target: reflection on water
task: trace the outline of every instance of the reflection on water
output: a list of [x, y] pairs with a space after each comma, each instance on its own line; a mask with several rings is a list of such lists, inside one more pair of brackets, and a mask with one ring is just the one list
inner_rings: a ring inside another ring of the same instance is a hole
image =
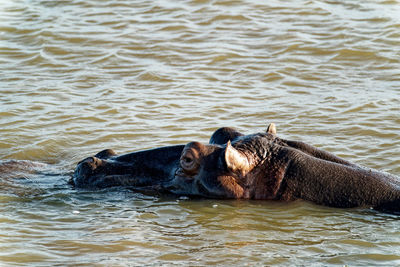
[[[310, 265], [399, 265], [400, 238], [398, 217], [367, 210], [340, 210], [321, 207], [302, 202], [288, 203], [172, 199], [147, 196], [121, 189], [94, 192], [74, 189], [66, 184], [77, 161], [105, 148], [112, 148], [121, 153], [164, 145], [185, 143], [194, 140], [206, 142], [213, 131], [220, 126], [234, 126], [247, 133], [263, 130], [269, 122], [276, 122], [280, 136], [305, 141], [361, 164], [400, 175], [400, 88], [400, 56], [398, 48], [400, 41], [400, 5], [395, 1], [267, 1], [156, 1], [78, 1], [20, 1], [0, 2], [0, 157], [3, 170], [0, 183], [0, 265], [111, 265], [115, 266], [176, 264], [195, 265]], [[3, 166], [7, 159], [33, 161], [32, 166], [6, 171]]]

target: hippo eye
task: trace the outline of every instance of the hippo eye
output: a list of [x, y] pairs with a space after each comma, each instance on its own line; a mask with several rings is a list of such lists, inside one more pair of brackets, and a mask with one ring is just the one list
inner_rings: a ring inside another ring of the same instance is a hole
[[183, 157], [183, 162], [184, 160], [185, 164], [189, 164], [194, 160], [191, 158], [187, 157]]
[[190, 153], [185, 153], [181, 156], [180, 163], [180, 164], [183, 169], [184, 170], [189, 172], [194, 171], [197, 169], [198, 165], [195, 160], [192, 154]]

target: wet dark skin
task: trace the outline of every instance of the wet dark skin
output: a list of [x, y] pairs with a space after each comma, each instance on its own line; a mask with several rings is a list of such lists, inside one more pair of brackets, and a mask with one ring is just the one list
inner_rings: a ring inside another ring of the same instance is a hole
[[78, 163], [72, 182], [77, 187], [103, 188], [113, 186], [124, 186], [158, 192], [165, 192], [179, 195], [226, 199], [249, 199], [290, 201], [300, 199], [327, 206], [344, 208], [359, 207], [369, 207], [388, 212], [400, 212], [400, 178], [393, 175], [362, 167], [340, 158], [332, 154], [302, 142], [286, 140], [276, 136], [275, 125], [271, 124], [266, 132], [249, 135], [244, 135], [234, 129], [226, 127], [218, 129], [211, 137], [209, 144], [194, 142], [184, 145], [170, 146], [118, 156], [111, 150], [103, 151]]

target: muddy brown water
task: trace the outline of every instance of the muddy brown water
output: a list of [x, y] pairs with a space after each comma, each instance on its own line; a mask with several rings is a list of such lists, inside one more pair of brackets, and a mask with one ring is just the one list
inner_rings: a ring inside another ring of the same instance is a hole
[[[400, 2], [391, 0], [345, 1], [306, 0], [292, 1], [198, 0], [176, 1], [73, 0], [69, 1], [8, 0], [0, 2], [0, 158], [3, 169], [0, 177], [0, 266], [79, 266], [240, 265], [258, 266], [269, 265], [294, 266], [358, 265], [400, 266], [400, 217], [364, 209], [333, 209], [304, 202], [282, 203], [262, 201], [195, 200], [145, 195], [122, 189], [112, 189], [99, 191], [75, 190], [66, 184], [71, 172], [78, 161], [105, 148], [113, 148], [119, 153], [193, 141], [206, 142], [214, 130], [222, 126], [233, 126], [248, 134], [264, 130], [269, 122], [275, 122], [280, 136], [307, 142], [360, 164], [400, 176]], [[3, 167], [10, 160], [21, 160], [12, 168]]]

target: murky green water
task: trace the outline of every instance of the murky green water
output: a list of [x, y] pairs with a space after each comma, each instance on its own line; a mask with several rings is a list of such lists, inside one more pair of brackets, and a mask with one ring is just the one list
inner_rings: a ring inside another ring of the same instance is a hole
[[[69, 1], [5, 0], [0, 2], [0, 159], [3, 165], [0, 182], [0, 266], [78, 266], [241, 265], [258, 266], [275, 264], [284, 266], [357, 265], [400, 266], [400, 217], [359, 209], [345, 210], [322, 207], [303, 202], [283, 203], [256, 201], [189, 200], [153, 197], [120, 189], [97, 191], [74, 190], [66, 183], [77, 161], [106, 148], [112, 148], [121, 153], [196, 140], [206, 142], [214, 130], [221, 126], [234, 126], [246, 133], [264, 130], [268, 122], [276, 122], [280, 136], [305, 141], [360, 164], [400, 175], [400, 2], [388, 0], [348, 1], [249, 1], [241, 0], [215, 1], [199, 0], [177, 1], [73, 0]], [[35, 161], [29, 169], [22, 167], [5, 168], [4, 163], [11, 159]]]

